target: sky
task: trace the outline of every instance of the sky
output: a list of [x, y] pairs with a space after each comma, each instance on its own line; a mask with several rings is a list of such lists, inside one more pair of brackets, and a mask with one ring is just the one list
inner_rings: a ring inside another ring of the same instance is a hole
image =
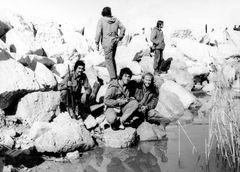
[[97, 21], [101, 16], [101, 12], [103, 7], [107, 6], [111, 7], [113, 16], [117, 17], [126, 27], [129, 32], [139, 31], [143, 27], [149, 28], [155, 26], [157, 20], [164, 20], [164, 29], [170, 31], [181, 28], [191, 28], [204, 31], [205, 23], [210, 27], [214, 27], [218, 26], [225, 27], [229, 26], [240, 25], [240, 19], [239, 15], [240, 7], [240, 0], [6, 0], [0, 0], [1, 4], [0, 9], [6, 9], [30, 17], [39, 17], [45, 19], [54, 20], [60, 22], [68, 22], [80, 27], [87, 24], [89, 30], [94, 31], [96, 27]]

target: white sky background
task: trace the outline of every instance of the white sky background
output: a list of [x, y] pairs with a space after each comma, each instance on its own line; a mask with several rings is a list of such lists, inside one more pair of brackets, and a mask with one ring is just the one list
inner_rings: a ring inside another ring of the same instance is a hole
[[74, 23], [75, 26], [80, 27], [84, 25], [88, 25], [87, 29], [95, 35], [95, 32], [97, 21], [101, 16], [101, 11], [103, 7], [108, 6], [112, 7], [112, 14], [119, 19], [126, 27], [129, 32], [138, 31], [143, 27], [147, 29], [156, 25], [156, 21], [160, 19], [165, 22], [164, 31], [172, 31], [181, 28], [190, 28], [204, 31], [204, 25], [208, 24], [209, 28], [217, 26], [225, 27], [228, 26], [240, 25], [240, 0], [6, 0], [0, 0], [1, 4], [1, 9], [7, 9], [25, 16], [32, 17], [38, 17], [51, 20], [55, 20], [61, 22], [67, 22]]

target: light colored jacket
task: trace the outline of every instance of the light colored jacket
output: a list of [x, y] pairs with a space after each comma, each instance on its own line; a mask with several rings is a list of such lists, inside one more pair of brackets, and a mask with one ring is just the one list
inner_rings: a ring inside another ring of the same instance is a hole
[[[98, 45], [100, 41], [102, 43], [102, 47], [105, 48], [112, 46], [112, 45], [117, 42], [115, 41], [119, 38], [120, 41], [124, 36], [125, 32], [125, 28], [123, 25], [117, 18], [113, 17], [103, 17], [99, 19], [97, 26], [96, 36], [95, 39], [95, 43]], [[120, 30], [119, 36], [118, 34], [118, 30]]]
[[165, 47], [164, 37], [163, 33], [161, 29], [157, 27], [154, 27], [151, 33], [150, 39], [153, 44], [154, 48], [157, 49], [162, 49], [162, 51]]

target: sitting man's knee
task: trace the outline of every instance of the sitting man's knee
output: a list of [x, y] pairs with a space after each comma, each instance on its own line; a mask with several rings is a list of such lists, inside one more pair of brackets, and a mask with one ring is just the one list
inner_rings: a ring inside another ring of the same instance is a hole
[[128, 103], [132, 106], [130, 107], [137, 108], [139, 103], [138, 102], [137, 100], [132, 100]]
[[108, 108], [105, 113], [106, 119], [109, 124], [113, 124], [116, 120], [117, 119], [117, 115], [114, 109], [112, 108]]

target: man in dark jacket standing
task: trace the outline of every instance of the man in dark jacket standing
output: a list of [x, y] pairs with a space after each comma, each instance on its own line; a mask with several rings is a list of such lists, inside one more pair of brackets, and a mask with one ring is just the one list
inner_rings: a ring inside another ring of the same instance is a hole
[[153, 48], [155, 52], [154, 58], [154, 62], [153, 66], [154, 70], [154, 74], [160, 74], [161, 72], [161, 67], [163, 60], [164, 62], [163, 55], [163, 51], [165, 47], [164, 37], [163, 33], [161, 29], [163, 28], [164, 22], [160, 20], [158, 21], [157, 22], [157, 26], [153, 28], [152, 32], [151, 33], [150, 39], [153, 44]]
[[[125, 28], [121, 22], [116, 18], [112, 16], [110, 7], [104, 7], [102, 11], [102, 15], [103, 17], [99, 19], [97, 26], [97, 28], [95, 40], [97, 50], [99, 50], [99, 43], [101, 40], [102, 46], [103, 50], [104, 48], [105, 60], [106, 66], [108, 70], [110, 78], [110, 80], [117, 79], [117, 72], [115, 58], [116, 51], [118, 42], [122, 40], [124, 36], [125, 32]], [[120, 32], [118, 35], [118, 30], [120, 30]]]

